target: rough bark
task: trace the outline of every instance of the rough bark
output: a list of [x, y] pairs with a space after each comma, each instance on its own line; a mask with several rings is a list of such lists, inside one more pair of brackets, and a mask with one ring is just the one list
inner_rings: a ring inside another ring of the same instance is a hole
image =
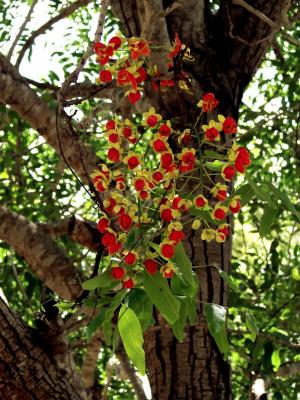
[[61, 118], [57, 118], [56, 112], [40, 97], [28, 86], [24, 79], [10, 63], [6, 60], [4, 56], [0, 55], [0, 102], [8, 105], [15, 111], [45, 138], [48, 144], [54, 148], [57, 153], [64, 157], [68, 163], [78, 175], [86, 181], [89, 181], [88, 174], [94, 169], [100, 161], [93, 151], [88, 147], [75, 135]]
[[87, 398], [84, 390], [75, 372], [71, 367], [70, 361], [66, 358], [64, 363], [58, 363], [55, 358], [55, 349], [41, 336], [33, 330], [25, 326], [22, 322], [9, 308], [0, 297], [0, 400], [44, 400], [48, 399], [71, 400], [86, 400]]
[[0, 239], [8, 243], [15, 252], [20, 256], [24, 258], [33, 271], [47, 286], [64, 299], [69, 300], [76, 298], [82, 291], [77, 271], [71, 261], [57, 244], [35, 224], [27, 220], [23, 217], [11, 211], [5, 207], [0, 206]]
[[50, 234], [54, 238], [64, 235], [68, 235], [70, 239], [79, 244], [93, 251], [98, 251], [101, 241], [101, 235], [99, 231], [96, 226], [96, 222], [85, 220], [78, 216], [73, 215], [73, 216], [57, 221], [53, 222], [49, 222], [44, 224], [39, 224], [38, 227], [46, 233]]

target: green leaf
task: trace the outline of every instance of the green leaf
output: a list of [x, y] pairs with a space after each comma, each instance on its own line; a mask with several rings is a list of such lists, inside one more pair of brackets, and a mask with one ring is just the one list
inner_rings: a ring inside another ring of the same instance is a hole
[[223, 166], [227, 163], [216, 160], [212, 161], [214, 162], [206, 162], [202, 165], [210, 170], [218, 172], [222, 170]]
[[219, 153], [215, 151], [209, 150], [205, 150], [204, 153], [205, 156], [212, 158], [218, 158], [222, 157], [222, 154]]
[[143, 332], [149, 325], [151, 325], [153, 321], [153, 305], [146, 293], [141, 289], [135, 288], [130, 290], [127, 298], [128, 300], [128, 306], [135, 312], [138, 317], [142, 327]]
[[59, 302], [54, 305], [60, 310], [63, 311], [67, 311], [69, 310], [73, 307], [74, 303], [70, 302], [65, 302], [61, 301], [63, 302]]
[[297, 267], [293, 267], [295, 268], [292, 268], [292, 278], [295, 280], [299, 281], [300, 279], [300, 275], [299, 271]]
[[272, 365], [274, 366], [275, 370], [278, 370], [279, 366], [280, 368], [281, 362], [280, 355], [280, 351], [281, 350], [277, 349], [273, 351], [271, 358]]
[[272, 201], [271, 197], [268, 192], [267, 190], [263, 189], [263, 187], [262, 186], [258, 186], [256, 182], [252, 179], [249, 174], [246, 174], [247, 179], [253, 190], [257, 198], [267, 203], [274, 208], [276, 208], [276, 204]]
[[141, 233], [140, 229], [133, 227], [129, 232], [127, 236], [126, 241], [125, 248], [131, 248], [136, 241], [138, 237]]
[[205, 311], [208, 328], [216, 343], [221, 353], [223, 353], [225, 358], [227, 358], [229, 351], [229, 345], [227, 337], [226, 328], [226, 308], [216, 304], [205, 304]]
[[278, 214], [278, 210], [270, 207], [268, 205], [264, 208], [264, 212], [260, 222], [259, 231], [260, 236], [263, 237], [267, 235], [270, 231], [274, 222], [275, 222], [277, 214]]
[[95, 318], [87, 325], [86, 332], [87, 341], [91, 341], [90, 340], [94, 332], [100, 327], [103, 322], [105, 318], [106, 309], [104, 308], [102, 308]]
[[225, 271], [218, 267], [217, 268], [217, 269], [220, 275], [223, 279], [228, 285], [230, 288], [236, 292], [239, 292], [239, 288], [236, 285], [232, 279]]
[[243, 206], [249, 203], [251, 199], [255, 196], [255, 193], [251, 185], [250, 184], [247, 184], [240, 186], [235, 192], [233, 196], [237, 195], [241, 196], [240, 203], [241, 201], [241, 206]]
[[278, 199], [281, 201], [283, 206], [285, 206], [300, 222], [300, 214], [295, 208], [290, 199], [286, 193], [281, 191], [278, 189], [273, 185], [269, 183], [268, 182], [268, 186], [272, 191], [277, 198]]
[[251, 336], [251, 340], [254, 342], [258, 333], [258, 329], [254, 318], [252, 314], [248, 312], [246, 314], [246, 325], [250, 332]]
[[111, 271], [109, 269], [101, 274], [83, 282], [82, 284], [82, 288], [85, 290], [94, 290], [101, 287], [105, 287], [110, 285], [113, 280], [111, 275]]
[[172, 329], [175, 336], [178, 340], [180, 342], [182, 342], [184, 338], [184, 328], [186, 324], [187, 314], [187, 308], [186, 299], [180, 301], [180, 307], [179, 314], [180, 316], [178, 320], [172, 325]]
[[196, 299], [193, 297], [187, 297], [186, 300], [187, 313], [187, 317], [189, 321], [190, 324], [192, 324], [196, 323], [197, 319], [197, 308]]
[[177, 266], [180, 272], [187, 283], [194, 289], [194, 293], [191, 294], [195, 294], [197, 286], [197, 283], [193, 273], [192, 266], [192, 264], [190, 260], [185, 251], [184, 247], [182, 243], [180, 243], [176, 246], [174, 255], [172, 259], [172, 260]]
[[171, 325], [179, 319], [179, 312], [180, 304], [179, 302], [172, 293], [166, 281], [158, 271], [155, 275], [149, 275], [145, 270], [143, 274], [144, 282], [144, 287], [145, 291], [152, 302]]
[[126, 351], [126, 353], [137, 369], [142, 375], [145, 375], [145, 355], [143, 347], [142, 347], [144, 342], [142, 332], [141, 326], [138, 318], [134, 311], [130, 308], [125, 305], [123, 305], [120, 310], [119, 314], [118, 325], [118, 329]]

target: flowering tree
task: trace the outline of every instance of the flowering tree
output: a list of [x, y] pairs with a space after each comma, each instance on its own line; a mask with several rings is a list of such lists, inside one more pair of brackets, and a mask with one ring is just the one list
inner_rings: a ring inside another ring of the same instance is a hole
[[[133, 368], [149, 377], [153, 399], [227, 399], [231, 397], [229, 365], [227, 361], [229, 346], [226, 330], [228, 286], [234, 286], [230, 273], [230, 267], [233, 215], [255, 195], [268, 204], [261, 230], [268, 230], [275, 218], [279, 200], [299, 218], [298, 212], [271, 187], [277, 200], [270, 198], [264, 187], [256, 184], [247, 170], [251, 163], [249, 151], [239, 141], [241, 136], [237, 125], [238, 113], [243, 93], [276, 33], [285, 25], [291, 4], [279, 1], [247, 3], [241, 0], [216, 4], [202, 1], [178, 2], [110, 2], [103, 0], [101, 6], [94, 40], [59, 85], [26, 80], [18, 71], [25, 53], [39, 34], [45, 32], [57, 21], [92, 2], [78, 1], [67, 6], [27, 39], [13, 64], [10, 59], [35, 6], [33, 2], [23, 26], [6, 56], [1, 56], [1, 102], [7, 106], [8, 126], [16, 118], [22, 129], [35, 129], [55, 151], [66, 172], [70, 171], [79, 189], [84, 188], [90, 209], [83, 213], [84, 220], [73, 216], [52, 224], [46, 218], [57, 218], [57, 211], [29, 220], [1, 205], [0, 238], [23, 259], [44, 285], [43, 296], [44, 318], [35, 325], [35, 332], [23, 325], [7, 304], [1, 300], [1, 341], [7, 348], [0, 360], [5, 367], [1, 377], [6, 398], [13, 398], [18, 391], [25, 398], [42, 398], [50, 392], [53, 398], [104, 398], [107, 394], [95, 384], [94, 373], [101, 342], [114, 349], [139, 398], [145, 398], [140, 381]], [[96, 253], [95, 260], [88, 256], [78, 268], [71, 254], [78, 255], [78, 248], [68, 242], [69, 255], [52, 239], [65, 233], [71, 241]], [[84, 326], [87, 338], [84, 361], [71, 358], [71, 349], [80, 326]], [[105, 35], [105, 22], [117, 17], [122, 33]], [[55, 91], [55, 100], [36, 95], [35, 88]], [[232, 182], [238, 173], [248, 180], [234, 189]], [[256, 328], [251, 316], [247, 314], [248, 328], [255, 337]], [[97, 79], [95, 84], [80, 78], [85, 72], [90, 79]], [[74, 362], [81, 366], [81, 375], [74, 372]], [[15, 384], [11, 383], [11, 373], [17, 376]], [[57, 178], [53, 179], [59, 197]], [[8, 368], [13, 353], [15, 362]]]

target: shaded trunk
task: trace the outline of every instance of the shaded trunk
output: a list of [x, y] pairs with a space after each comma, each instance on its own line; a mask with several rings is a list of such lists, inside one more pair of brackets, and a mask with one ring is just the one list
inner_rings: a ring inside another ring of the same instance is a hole
[[21, 320], [11, 311], [0, 297], [0, 400], [44, 400], [48, 399], [71, 400], [83, 400], [87, 399], [85, 392], [71, 364], [71, 359], [67, 357], [63, 360], [59, 351], [60, 346], [56, 344], [54, 338], [49, 342], [34, 331], [23, 324]]

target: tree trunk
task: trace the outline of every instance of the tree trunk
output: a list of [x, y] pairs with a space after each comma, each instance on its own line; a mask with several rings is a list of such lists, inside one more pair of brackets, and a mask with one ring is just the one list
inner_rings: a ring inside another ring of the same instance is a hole
[[[200, 0], [188, 0], [176, 3], [170, 0], [141, 2], [137, 0], [112, 0], [112, 9], [121, 21], [125, 33], [129, 36], [142, 36], [156, 44], [167, 45], [165, 41], [173, 42], [176, 32], [184, 44], [189, 46], [195, 61], [182, 67], [190, 73], [194, 94], [192, 99], [181, 92], [164, 94], [157, 108], [165, 117], [180, 116], [181, 120], [190, 122], [194, 120], [191, 114], [195, 108], [194, 101], [202, 96], [203, 92], [214, 92], [220, 103], [218, 112], [238, 118], [238, 112], [244, 91], [261, 61], [274, 36], [276, 29], [253, 13], [243, 7], [227, 0], [220, 1], [220, 8], [218, 12], [213, 12], [208, 1]], [[171, 329], [163, 323], [146, 333], [145, 344], [147, 365], [153, 398], [161, 400], [199, 399], [231, 399], [229, 366], [223, 359], [214, 341], [207, 330], [201, 302], [210, 302], [228, 306], [228, 289], [212, 264], [216, 265], [229, 273], [230, 267], [232, 233], [225, 244], [212, 244], [201, 241], [199, 232], [185, 232], [187, 239], [185, 245], [199, 279], [198, 308], [198, 320], [194, 326], [186, 327], [184, 340], [181, 344], [174, 338]], [[252, 0], [251, 6], [267, 16], [279, 29], [290, 5], [290, 1], [264, 0]], [[166, 30], [170, 38], [166, 40]]]
[[48, 399], [71, 400], [83, 400], [87, 399], [85, 392], [71, 364], [71, 358], [67, 357], [62, 361], [62, 354], [58, 354], [61, 347], [56, 345], [54, 338], [50, 342], [32, 329], [26, 327], [23, 323], [9, 308], [0, 297], [0, 400], [44, 400]]

